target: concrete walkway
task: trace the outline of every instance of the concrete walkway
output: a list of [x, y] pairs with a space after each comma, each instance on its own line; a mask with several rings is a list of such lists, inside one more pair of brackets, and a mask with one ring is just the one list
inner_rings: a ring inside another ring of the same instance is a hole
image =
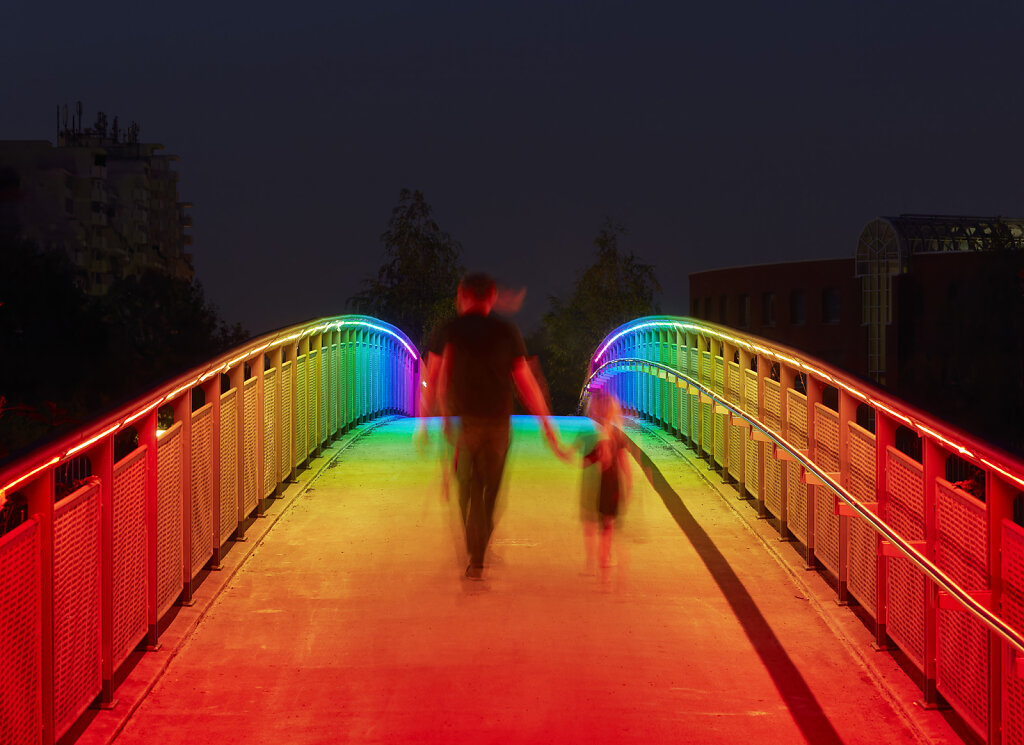
[[[582, 573], [585, 562], [579, 507], [579, 470], [557, 461], [545, 448], [532, 419], [517, 419], [505, 484], [505, 498], [484, 583], [461, 578], [466, 562], [454, 503], [442, 501], [437, 457], [421, 457], [411, 443], [413, 420], [397, 420], [328, 450], [270, 511], [263, 537], [232, 548], [236, 566], [203, 583], [197, 608], [181, 610], [164, 637], [164, 643], [119, 691], [119, 711], [99, 713], [79, 741], [128, 744], [267, 743], [864, 743], [959, 742], [939, 714], [914, 708], [917, 690], [887, 655], [870, 651], [870, 635], [848, 610], [835, 607], [829, 587], [815, 574], [797, 569], [796, 555], [726, 489], [713, 485], [702, 462], [681, 458], [668, 439], [647, 428], [629, 432], [649, 456], [645, 472], [634, 470], [634, 495], [615, 543], [617, 563], [607, 581]], [[566, 440], [583, 420], [559, 419]]]

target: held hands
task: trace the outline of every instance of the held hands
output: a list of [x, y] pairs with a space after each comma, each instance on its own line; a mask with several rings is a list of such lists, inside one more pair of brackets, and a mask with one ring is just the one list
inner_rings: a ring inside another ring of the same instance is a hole
[[574, 448], [566, 448], [560, 443], [555, 429], [549, 418], [545, 417], [541, 420], [544, 434], [550, 448], [557, 457], [564, 462], [569, 463], [573, 460]]

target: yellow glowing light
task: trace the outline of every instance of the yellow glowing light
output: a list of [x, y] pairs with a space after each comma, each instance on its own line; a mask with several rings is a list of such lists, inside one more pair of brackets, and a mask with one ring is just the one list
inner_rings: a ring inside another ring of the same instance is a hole
[[153, 402], [147, 406], [139, 410], [124, 420], [123, 424], [126, 425], [136, 420], [158, 406], [165, 399], [161, 398]]
[[999, 473], [1015, 482], [1024, 488], [1024, 481], [1021, 477], [1011, 473], [999, 466], [984, 458], [980, 458], [981, 462]]
[[915, 426], [914, 422], [908, 417], [890, 408], [881, 402], [874, 399], [868, 399], [869, 403], [881, 409], [896, 418], [902, 421], [911, 427]]
[[97, 442], [115, 431], [121, 426], [120, 423], [116, 423], [92, 438], [72, 448], [65, 452], [63, 458], [67, 458]]
[[0, 491], [5, 493], [9, 491], [19, 484], [25, 481], [41, 471], [58, 463], [60, 459], [55, 456], [54, 458], [27, 472], [13, 481], [4, 486]]
[[940, 434], [922, 425], [918, 424], [917, 426], [919, 430], [927, 435], [944, 443], [954, 450], [973, 459], [977, 457], [973, 453], [965, 448], [961, 445], [946, 438]]

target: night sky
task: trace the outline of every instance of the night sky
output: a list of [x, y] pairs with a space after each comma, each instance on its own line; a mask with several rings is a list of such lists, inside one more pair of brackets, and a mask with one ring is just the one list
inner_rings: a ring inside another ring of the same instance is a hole
[[568, 296], [575, 276], [593, 259], [592, 240], [606, 214], [629, 227], [621, 246], [658, 269], [663, 313], [686, 314], [688, 273], [727, 266], [852, 255], [861, 227], [874, 216], [910, 212], [1024, 216], [1024, 92], [1024, 3], [910, 1], [658, 3], [630, 2], [421, 2], [224, 4], [218, 3], [45, 3], [7, 0], [0, 15], [0, 139], [56, 139], [57, 106], [83, 101], [86, 127], [100, 110], [141, 126], [141, 138], [179, 156], [180, 199], [193, 202], [193, 254], [198, 277], [227, 321], [240, 321], [253, 333], [345, 310], [344, 302], [382, 262], [380, 238], [402, 187], [422, 190], [442, 228], [463, 243], [467, 267], [492, 271], [503, 283], [530, 288], [520, 319], [528, 330], [547, 308], [548, 295]]

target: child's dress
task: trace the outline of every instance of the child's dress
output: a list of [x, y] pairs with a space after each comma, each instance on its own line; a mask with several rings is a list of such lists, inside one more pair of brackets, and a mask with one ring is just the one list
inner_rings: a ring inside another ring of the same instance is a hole
[[596, 502], [598, 515], [613, 518], [618, 514], [621, 489], [622, 471], [620, 462], [621, 452], [625, 446], [624, 437], [620, 430], [613, 428], [598, 433], [596, 444], [583, 458], [584, 467], [596, 464], [600, 469], [600, 477]]

